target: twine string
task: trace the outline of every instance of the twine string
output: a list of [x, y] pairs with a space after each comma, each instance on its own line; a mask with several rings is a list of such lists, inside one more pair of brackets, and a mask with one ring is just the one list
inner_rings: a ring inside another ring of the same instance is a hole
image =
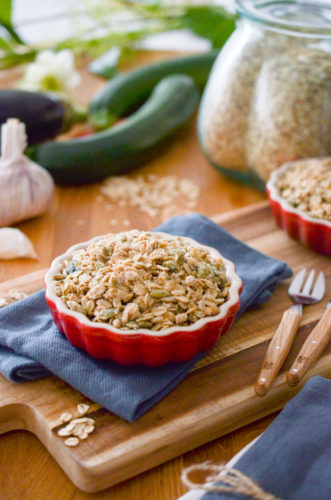
[[[203, 489], [207, 491], [210, 491], [241, 494], [256, 500], [281, 500], [272, 494], [265, 491], [255, 482], [237, 469], [231, 468], [221, 464], [214, 464], [210, 462], [203, 462], [205, 463], [191, 465], [183, 470], [181, 478], [182, 481], [185, 486], [190, 489]], [[195, 482], [190, 479], [190, 473], [200, 471], [211, 473], [206, 479], [204, 483]], [[224, 484], [222, 485], [214, 483], [220, 481]]]

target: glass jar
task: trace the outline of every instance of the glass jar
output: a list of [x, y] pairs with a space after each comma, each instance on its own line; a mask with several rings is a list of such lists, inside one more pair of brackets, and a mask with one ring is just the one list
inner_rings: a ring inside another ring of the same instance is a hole
[[215, 62], [202, 98], [198, 121], [199, 141], [210, 163], [222, 172], [236, 179], [262, 187], [272, 171], [283, 163], [297, 159], [331, 154], [331, 3], [295, 0], [265, 1], [237, 0], [238, 21], [237, 28], [225, 45]]

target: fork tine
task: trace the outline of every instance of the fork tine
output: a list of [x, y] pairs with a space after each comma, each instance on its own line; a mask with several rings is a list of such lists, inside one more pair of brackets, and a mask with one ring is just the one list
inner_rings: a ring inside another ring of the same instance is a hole
[[315, 270], [312, 270], [309, 274], [303, 289], [302, 292], [303, 295], [310, 295], [311, 290], [315, 275]]
[[320, 300], [323, 298], [325, 291], [325, 277], [323, 272], [320, 272], [312, 292], [312, 296], [317, 299]]
[[304, 279], [306, 271], [306, 268], [304, 268], [297, 274], [291, 283], [288, 290], [289, 295], [295, 295], [299, 293], [301, 289]]

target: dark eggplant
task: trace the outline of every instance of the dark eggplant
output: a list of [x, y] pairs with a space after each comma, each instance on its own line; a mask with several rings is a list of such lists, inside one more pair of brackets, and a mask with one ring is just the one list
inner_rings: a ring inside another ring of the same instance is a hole
[[15, 89], [6, 89], [0, 91], [0, 126], [10, 118], [17, 118], [25, 123], [28, 140], [28, 145], [33, 145], [55, 137], [64, 131], [76, 121], [82, 121], [83, 116], [78, 116], [69, 103], [57, 97], [56, 95]]

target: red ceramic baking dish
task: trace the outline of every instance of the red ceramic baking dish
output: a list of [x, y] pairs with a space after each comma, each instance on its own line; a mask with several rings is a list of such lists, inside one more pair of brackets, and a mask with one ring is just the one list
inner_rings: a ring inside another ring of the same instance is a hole
[[[219, 307], [219, 314], [201, 319], [189, 326], [177, 326], [159, 331], [154, 331], [142, 328], [132, 331], [117, 329], [112, 325], [93, 322], [81, 313], [69, 310], [65, 304], [55, 293], [53, 274], [59, 272], [59, 266], [62, 261], [70, 259], [73, 252], [79, 249], [85, 248], [90, 244], [104, 237], [100, 236], [89, 241], [72, 246], [65, 254], [61, 255], [55, 259], [45, 277], [46, 291], [46, 300], [54, 320], [60, 331], [65, 334], [71, 344], [78, 348], [86, 350], [92, 357], [112, 360], [123, 365], [131, 365], [160, 366], [170, 362], [183, 362], [189, 360], [197, 354], [210, 348], [215, 344], [219, 336], [225, 334], [231, 326], [240, 304], [240, 294], [242, 290], [242, 281], [236, 273], [234, 264], [222, 256], [227, 278], [230, 283], [228, 300]], [[182, 238], [189, 241], [192, 245], [204, 248], [217, 258], [221, 256], [216, 249], [202, 245], [189, 238]], [[165, 233], [155, 233], [169, 239], [174, 237]]]
[[267, 192], [271, 209], [277, 224], [291, 237], [320, 254], [331, 256], [331, 222], [321, 219], [311, 217], [307, 214], [291, 205], [288, 201], [281, 197], [278, 187], [278, 179], [282, 176], [286, 169], [290, 167], [294, 163], [287, 163], [274, 171], [272, 173], [266, 187]]

